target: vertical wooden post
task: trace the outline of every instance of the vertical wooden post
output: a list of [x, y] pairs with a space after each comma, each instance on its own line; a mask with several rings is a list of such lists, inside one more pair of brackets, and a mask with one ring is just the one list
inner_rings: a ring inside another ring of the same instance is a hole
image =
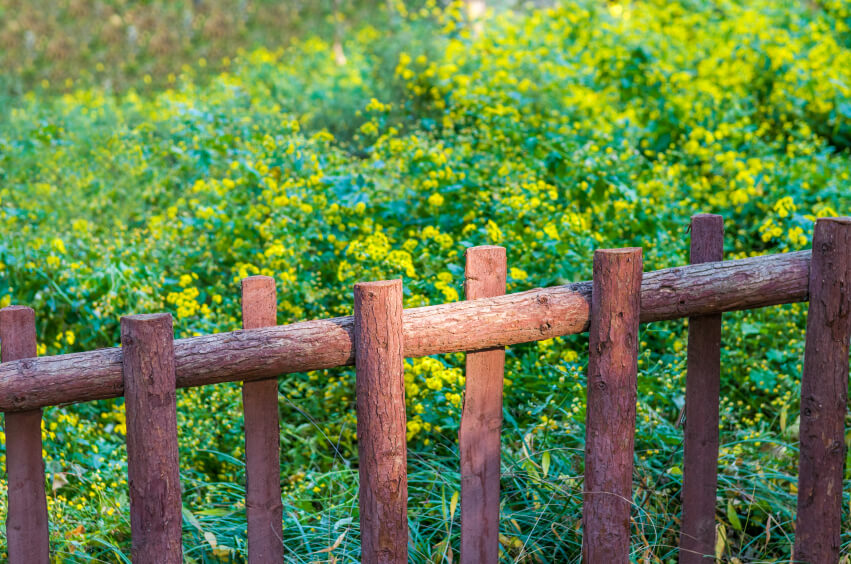
[[[280, 446], [277, 378], [265, 380], [244, 382], [242, 390], [245, 433], [246, 479], [246, 500], [248, 543], [248, 561], [252, 564], [284, 561], [283, 542], [282, 504], [280, 480]], [[242, 319], [243, 329], [254, 329], [276, 325], [277, 302], [275, 280], [267, 276], [252, 276], [242, 280]]]
[[643, 262], [641, 248], [597, 250], [594, 255], [592, 287], [586, 419], [585, 474], [583, 498], [583, 543], [584, 561], [590, 564], [629, 562], [631, 489], [632, 485], [637, 387], [637, 363], [641, 283]]
[[[42, 409], [5, 414], [6, 433], [6, 460], [8, 479], [8, 511], [6, 525], [9, 563], [14, 564], [47, 564], [49, 560], [49, 534], [41, 429]], [[37, 357], [37, 343], [34, 312], [31, 308], [20, 306], [10, 306], [0, 310], [0, 345], [2, 349], [2, 362]]]
[[[504, 347], [466, 353], [466, 386], [459, 435], [461, 482], [461, 564], [497, 564], [499, 555], [499, 519], [501, 455], [500, 438], [503, 405]], [[496, 246], [482, 246], [466, 249], [465, 292], [467, 300], [504, 295], [506, 288], [507, 264], [505, 248]]]
[[123, 349], [123, 369], [127, 431], [128, 473], [132, 546], [132, 560], [134, 564], [177, 563], [182, 562], [182, 510], [177, 441], [175, 378], [172, 319], [171, 314], [130, 315], [121, 319], [121, 338]]
[[[720, 360], [722, 315], [717, 314], [689, 318], [686, 389], [683, 490], [682, 497], [683, 502], [679, 560], [680, 564], [699, 564], [715, 556], [715, 516], [719, 438]], [[699, 213], [691, 218], [691, 264], [722, 261], [724, 236], [723, 216]]]
[[355, 284], [354, 289], [354, 331], [356, 362], [357, 413], [357, 430], [360, 480], [359, 499], [362, 550], [361, 561], [366, 564], [402, 564], [408, 561], [406, 412], [403, 367], [402, 301], [403, 289], [401, 279]]
[[851, 333], [851, 218], [825, 218], [817, 220], [813, 237], [805, 352], [801, 389], [799, 476], [794, 561], [815, 563], [839, 561], [841, 525], [842, 478], [846, 452], [844, 430], [849, 372], [849, 337]]

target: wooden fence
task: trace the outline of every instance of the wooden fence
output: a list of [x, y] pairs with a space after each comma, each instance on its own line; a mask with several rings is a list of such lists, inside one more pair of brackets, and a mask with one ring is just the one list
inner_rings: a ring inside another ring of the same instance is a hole
[[34, 310], [16, 305], [0, 310], [0, 410], [6, 413], [8, 492], [7, 537], [10, 563], [36, 564], [49, 562], [48, 525], [40, 424], [42, 407], [125, 396], [133, 562], [181, 562], [182, 555], [175, 388], [243, 380], [246, 446], [246, 494], [249, 563], [283, 562], [277, 375], [356, 364], [362, 562], [399, 563], [408, 561], [406, 446], [403, 359], [467, 350], [465, 398], [459, 436], [461, 479], [461, 561], [466, 564], [498, 562], [500, 443], [504, 346], [590, 331], [583, 515], [583, 552], [586, 563], [628, 562], [639, 323], [689, 317], [680, 563], [703, 562], [714, 554], [718, 443], [721, 313], [810, 300], [802, 378], [798, 507], [794, 553], [796, 561], [820, 563], [838, 561], [851, 317], [851, 218], [823, 218], [816, 222], [812, 250], [722, 262], [723, 222], [719, 215], [698, 215], [692, 218], [691, 265], [643, 273], [641, 249], [600, 250], [594, 253], [593, 281], [505, 295], [506, 257], [503, 247], [477, 247], [466, 250], [465, 288], [467, 301], [403, 310], [401, 280], [355, 284], [353, 316], [276, 326], [275, 282], [268, 276], [242, 280], [243, 330], [174, 341], [170, 314], [138, 315], [121, 318], [122, 348], [37, 358]]

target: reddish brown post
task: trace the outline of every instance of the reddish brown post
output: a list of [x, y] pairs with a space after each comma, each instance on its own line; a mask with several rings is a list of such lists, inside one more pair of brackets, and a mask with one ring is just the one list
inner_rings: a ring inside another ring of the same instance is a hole
[[637, 364], [641, 282], [642, 278], [642, 252], [640, 248], [597, 250], [594, 255], [593, 266], [586, 419], [585, 474], [583, 509], [583, 545], [584, 561], [590, 564], [629, 562], [631, 492], [633, 469], [635, 419], [637, 394]]
[[175, 372], [172, 320], [171, 314], [130, 315], [121, 319], [121, 338], [123, 349], [123, 367], [127, 432], [128, 470], [132, 548], [133, 564], [182, 563], [181, 533], [182, 529], [181, 498], [176, 421]]
[[407, 520], [407, 456], [402, 324], [403, 290], [401, 279], [356, 284], [354, 288], [354, 330], [357, 398], [357, 429], [360, 479], [359, 498], [362, 550], [361, 561], [366, 564], [407, 564], [408, 525]]
[[[689, 317], [686, 387], [682, 524], [681, 528], [679, 562], [683, 564], [699, 564], [713, 558], [715, 553], [715, 515], [719, 437], [720, 367], [721, 333], [722, 315]], [[699, 213], [691, 218], [691, 263], [723, 261], [723, 245], [724, 235], [723, 216]]]
[[[8, 481], [8, 511], [6, 525], [9, 563], [14, 564], [47, 564], [49, 560], [49, 532], [45, 488], [45, 481], [41, 431], [42, 413], [41, 409], [5, 414], [6, 454]], [[2, 362], [37, 357], [37, 343], [34, 312], [31, 308], [20, 306], [10, 306], [0, 310], [0, 344], [2, 348]]]
[[[248, 561], [252, 564], [272, 562], [283, 562], [282, 519], [282, 504], [280, 480], [280, 449], [278, 399], [278, 378], [245, 382], [242, 389], [245, 429], [246, 483], [246, 499], [248, 542]], [[275, 280], [267, 276], [253, 276], [242, 280], [242, 313], [243, 329], [256, 329], [276, 325], [277, 302]]]
[[849, 372], [849, 337], [851, 333], [851, 218], [825, 218], [817, 220], [813, 240], [809, 290], [810, 294], [801, 395], [799, 474], [794, 561], [811, 563], [839, 562], [843, 467], [846, 453], [844, 430]]
[[[499, 347], [466, 354], [466, 387], [459, 434], [461, 484], [461, 564], [497, 564], [499, 556], [500, 453], [500, 437], [502, 418], [504, 365], [505, 353], [503, 347]], [[505, 248], [496, 246], [482, 246], [466, 249], [465, 292], [467, 300], [504, 295], [506, 288], [507, 265]]]

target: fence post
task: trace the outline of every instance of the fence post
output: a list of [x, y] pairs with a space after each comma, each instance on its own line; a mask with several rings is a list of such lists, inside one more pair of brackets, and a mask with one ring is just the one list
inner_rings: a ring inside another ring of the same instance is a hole
[[130, 315], [121, 319], [121, 338], [123, 349], [123, 372], [125, 393], [132, 558], [133, 564], [182, 563], [182, 510], [177, 441], [175, 379], [172, 319], [171, 314]]
[[[720, 362], [722, 314], [689, 317], [685, 415], [684, 460], [682, 498], [682, 518], [679, 560], [680, 564], [698, 564], [715, 555], [715, 521], [719, 435]], [[691, 264], [723, 261], [724, 224], [722, 215], [698, 214], [691, 218]]]
[[402, 326], [403, 288], [401, 279], [355, 284], [354, 289], [354, 327], [357, 400], [357, 430], [360, 480], [359, 499], [362, 550], [361, 561], [366, 564], [402, 564], [408, 561], [406, 412], [403, 370], [403, 341]]
[[629, 562], [629, 554], [635, 421], [637, 394], [637, 364], [641, 282], [643, 262], [641, 248], [596, 250], [593, 263], [586, 418], [585, 476], [583, 496], [583, 543], [584, 561], [590, 564]]
[[[9, 563], [14, 564], [47, 564], [49, 560], [49, 532], [41, 433], [42, 409], [5, 414], [6, 438], [6, 460], [8, 480], [8, 509], [6, 529]], [[37, 343], [34, 312], [31, 308], [22, 306], [10, 306], [0, 310], [0, 343], [2, 347], [2, 362], [37, 357]]]
[[[459, 436], [461, 483], [461, 564], [497, 564], [499, 556], [500, 453], [500, 440], [503, 403], [504, 347], [492, 349], [467, 353], [465, 371], [466, 385]], [[466, 249], [465, 292], [467, 300], [504, 295], [506, 288], [507, 264], [505, 248], [497, 246], [480, 246]]]
[[[283, 543], [282, 504], [280, 480], [280, 446], [277, 378], [264, 380], [244, 382], [242, 390], [245, 434], [247, 530], [248, 534], [248, 561], [252, 564], [284, 561]], [[254, 329], [277, 325], [277, 304], [275, 279], [267, 276], [252, 276], [242, 280], [242, 329]]]
[[839, 558], [841, 527], [842, 479], [846, 452], [844, 430], [849, 372], [849, 336], [851, 332], [851, 218], [824, 218], [817, 220], [813, 237], [805, 352], [801, 389], [799, 476], [794, 560], [802, 562], [837, 562]]

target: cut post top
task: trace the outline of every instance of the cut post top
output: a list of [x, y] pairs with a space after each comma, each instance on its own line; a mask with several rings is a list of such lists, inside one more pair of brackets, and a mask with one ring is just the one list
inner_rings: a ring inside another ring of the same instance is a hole
[[837, 217], [827, 217], [817, 218], [816, 222], [816, 226], [822, 223], [831, 223], [840, 224], [844, 226], [851, 226], [851, 217], [845, 216], [841, 216]]
[[244, 287], [247, 283], [251, 284], [260, 283], [266, 284], [270, 282], [274, 284], [275, 280], [273, 276], [259, 275], [253, 275], [241, 279], [241, 283]]
[[643, 250], [641, 247], [626, 247], [624, 248], [598, 249], [594, 250], [594, 255], [617, 256], [627, 255], [631, 256], [634, 255], [641, 254]]
[[37, 342], [35, 324], [35, 314], [33, 309], [26, 306], [13, 305], [0, 309], [0, 360], [4, 362], [37, 357]]
[[365, 282], [361, 282], [354, 284], [354, 293], [362, 295], [369, 295], [373, 293], [391, 291], [397, 288], [402, 289], [402, 279], [392, 279], [390, 280], [386, 280]]
[[166, 319], [170, 324], [172, 320], [172, 313], [154, 313], [152, 314], [135, 314], [121, 317], [120, 319], [121, 323], [129, 322], [134, 324], [139, 323], [152, 324], [161, 323]]

